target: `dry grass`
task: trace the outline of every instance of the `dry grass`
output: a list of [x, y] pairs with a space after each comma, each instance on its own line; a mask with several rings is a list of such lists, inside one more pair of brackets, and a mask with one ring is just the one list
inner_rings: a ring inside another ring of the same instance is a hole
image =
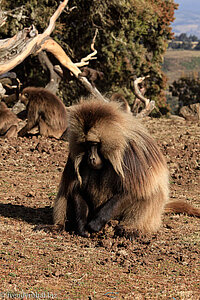
[[168, 83], [171, 84], [174, 80], [178, 80], [180, 77], [190, 75], [197, 75], [199, 74], [200, 66], [200, 51], [184, 50], [168, 50], [166, 53], [164, 58], [163, 69], [168, 79]]

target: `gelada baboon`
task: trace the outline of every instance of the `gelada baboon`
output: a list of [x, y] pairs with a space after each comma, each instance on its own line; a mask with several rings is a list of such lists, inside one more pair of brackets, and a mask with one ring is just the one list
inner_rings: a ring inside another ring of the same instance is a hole
[[[153, 139], [132, 115], [120, 109], [120, 104], [114, 102], [106, 103], [91, 99], [71, 107], [69, 122], [69, 156], [62, 177], [54, 206], [54, 228], [64, 229], [66, 219], [73, 225], [77, 234], [88, 237], [89, 232], [97, 232], [111, 219], [119, 220], [119, 227], [126, 236], [156, 232], [161, 225], [161, 218], [169, 199], [168, 169], [164, 158], [156, 143]], [[167, 211], [173, 211], [173, 207], [180, 212], [189, 209], [185, 207], [180, 209], [181, 203], [177, 205], [172, 203], [167, 205]]]
[[91, 82], [92, 86], [95, 86], [94, 82], [97, 80], [102, 80], [104, 76], [103, 72], [98, 71], [94, 69], [87, 67], [83, 67], [82, 71], [83, 72], [79, 73], [79, 77], [87, 77]]
[[18, 136], [24, 136], [34, 127], [38, 126], [39, 131], [40, 135], [47, 137], [53, 137], [59, 139], [63, 134], [67, 128], [67, 115], [66, 111], [65, 106], [61, 100], [55, 95], [46, 89], [45, 88], [31, 87], [26, 87], [22, 92], [20, 96], [21, 102], [25, 104], [27, 109], [27, 124], [19, 131]]
[[17, 137], [17, 132], [19, 119], [17, 117], [7, 106], [4, 102], [0, 102], [0, 137], [6, 138]]
[[120, 93], [115, 93], [111, 95], [110, 101], [112, 101], [117, 102], [121, 104], [121, 108], [125, 111], [129, 113], [131, 113], [131, 110], [129, 105], [127, 101], [124, 96]]

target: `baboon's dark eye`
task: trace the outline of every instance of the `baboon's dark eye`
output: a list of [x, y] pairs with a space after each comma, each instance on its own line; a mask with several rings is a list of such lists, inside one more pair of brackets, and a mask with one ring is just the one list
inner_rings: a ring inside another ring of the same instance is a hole
[[24, 95], [27, 99], [29, 95], [30, 94], [26, 93]]
[[90, 141], [86, 143], [87, 145], [87, 147], [96, 146], [96, 148], [99, 144], [99, 143], [91, 141]]

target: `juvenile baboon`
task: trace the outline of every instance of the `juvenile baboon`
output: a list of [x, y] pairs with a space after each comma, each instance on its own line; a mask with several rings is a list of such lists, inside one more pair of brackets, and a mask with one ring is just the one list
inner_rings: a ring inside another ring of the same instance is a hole
[[[78, 234], [87, 237], [90, 232], [97, 232], [111, 219], [119, 219], [121, 231], [128, 237], [139, 233], [144, 234], [156, 232], [160, 227], [162, 215], [167, 204], [167, 210], [172, 212], [175, 207], [180, 213], [183, 209], [181, 203], [169, 204], [169, 190], [168, 169], [165, 159], [154, 140], [132, 115], [122, 110], [117, 102], [106, 103], [91, 99], [72, 107], [69, 120], [69, 156], [62, 177], [54, 206], [54, 227], [58, 229], [64, 229], [66, 219], [71, 223]], [[196, 213], [200, 213], [196, 208]]]
[[19, 121], [17, 117], [7, 106], [4, 102], [0, 102], [0, 137], [6, 138], [17, 137], [17, 133], [18, 123]]
[[34, 127], [38, 126], [39, 131], [40, 135], [47, 137], [53, 137], [59, 139], [65, 131], [67, 127], [67, 115], [66, 111], [65, 106], [61, 100], [55, 95], [46, 89], [45, 88], [31, 87], [27, 87], [21, 92], [20, 98], [21, 102], [25, 104], [27, 109], [27, 124], [19, 131], [18, 136], [24, 136]]
[[84, 67], [82, 70], [82, 71], [79, 75], [79, 77], [87, 77], [91, 82], [92, 86], [95, 86], [94, 82], [97, 80], [102, 80], [104, 76], [103, 72], [99, 71], [96, 70], [88, 67]]

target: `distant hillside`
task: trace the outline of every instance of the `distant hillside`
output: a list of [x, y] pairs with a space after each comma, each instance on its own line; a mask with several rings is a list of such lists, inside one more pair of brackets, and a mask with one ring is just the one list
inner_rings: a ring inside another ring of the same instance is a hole
[[175, 80], [179, 79], [182, 76], [190, 75], [195, 74], [199, 74], [200, 72], [200, 51], [184, 50], [168, 50], [165, 55], [164, 60], [163, 66], [163, 70], [166, 75], [168, 79], [168, 83], [170, 84]]

